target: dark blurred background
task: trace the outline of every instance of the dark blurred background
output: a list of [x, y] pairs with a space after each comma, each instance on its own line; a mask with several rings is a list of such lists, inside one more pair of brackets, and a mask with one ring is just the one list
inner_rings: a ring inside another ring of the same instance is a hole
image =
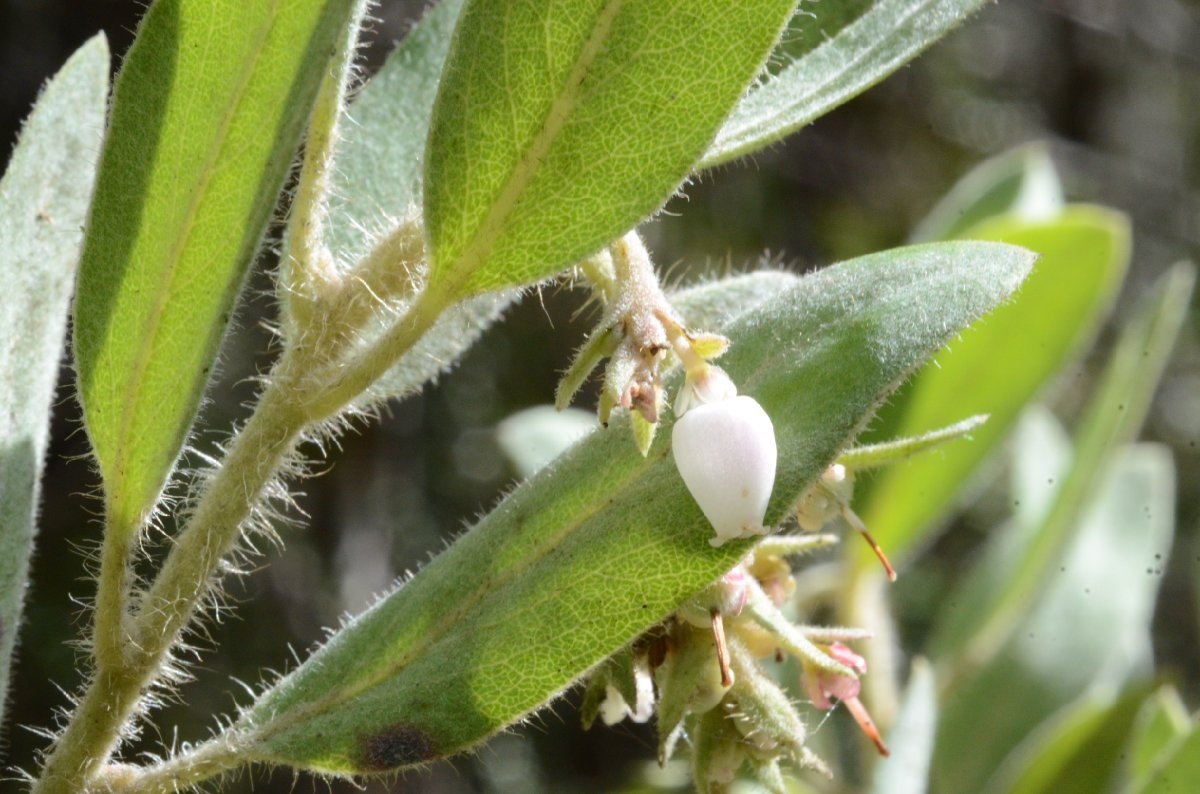
[[[1200, 235], [1200, 4], [1192, 0], [1006, 0], [988, 7], [913, 65], [769, 151], [700, 178], [646, 232], [650, 247], [675, 278], [746, 267], [769, 257], [798, 270], [903, 243], [909, 230], [956, 179], [981, 159], [1028, 141], [1045, 140], [1072, 200], [1107, 204], [1130, 214], [1135, 232], [1134, 265], [1112, 321], [1081, 367], [1094, 368], [1136, 296], [1174, 261], [1197, 258]], [[552, 287], [527, 298], [447, 376], [420, 396], [392, 408], [380, 423], [346, 436], [327, 474], [299, 485], [307, 520], [281, 530], [287, 552], [268, 547], [260, 570], [229, 585], [234, 609], [211, 631], [182, 695], [187, 705], [168, 704], [140, 741], [143, 749], [201, 739], [245, 695], [230, 679], [255, 682], [265, 669], [290, 665], [289, 646], [302, 653], [343, 613], [357, 611], [402, 573], [415, 568], [497, 499], [514, 475], [495, 443], [494, 424], [518, 408], [551, 401], [557, 375], [589, 327], [572, 315], [584, 296]], [[65, 367], [44, 494], [43, 518], [3, 746], [3, 765], [28, 768], [42, 740], [20, 725], [44, 726], [78, 684], [76, 638], [87, 620], [81, 604], [92, 595], [83, 564], [99, 538], [93, 475]], [[500, 737], [472, 757], [367, 789], [421, 792], [604, 791], [634, 787], [654, 753], [651, 732], [626, 725], [581, 735], [570, 695], [509, 736]], [[1179, 680], [1191, 709], [1200, 705], [1200, 544], [1197, 539], [1200, 465], [1200, 341], [1194, 312], [1157, 398], [1145, 436], [1172, 446], [1179, 472], [1178, 539], [1166, 573], [1155, 623], [1159, 667]], [[0, 0], [0, 147], [6, 155], [40, 86], [85, 39], [103, 30], [117, 59], [128, 46], [144, 3], [127, 0]], [[255, 391], [248, 378], [270, 366], [260, 320], [272, 315], [266, 272], [258, 274], [224, 353], [224, 369], [203, 417], [202, 447], [223, 438]], [[366, 60], [375, 67], [425, 4], [387, 1], [378, 11]], [[931, 550], [943, 570], [974, 549], [987, 523], [976, 510]], [[326, 784], [258, 770], [251, 774], [256, 791], [326, 790]], [[1064, 390], [1051, 400], [1067, 423], [1085, 395]], [[924, 622], [898, 605], [903, 626], [916, 636]]]

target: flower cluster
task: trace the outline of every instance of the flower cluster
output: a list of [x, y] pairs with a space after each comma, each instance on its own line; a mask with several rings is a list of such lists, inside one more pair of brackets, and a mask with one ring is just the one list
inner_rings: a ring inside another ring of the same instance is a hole
[[852, 629], [794, 625], [780, 611], [796, 587], [788, 557], [835, 541], [830, 535], [776, 536], [765, 540], [735, 568], [661, 624], [596, 670], [589, 681], [582, 708], [585, 726], [599, 717], [608, 724], [627, 717], [643, 722], [656, 710], [660, 763], [666, 763], [684, 738], [691, 745], [694, 780], [700, 792], [721, 791], [740, 774], [748, 774], [771, 791], [784, 791], [783, 766], [805, 767], [829, 774], [825, 765], [806, 745], [806, 729], [797, 704], [763, 662], [793, 656], [803, 670], [798, 683], [815, 708], [828, 710], [843, 702], [882, 754], [888, 751], [859, 699], [859, 677], [866, 669], [864, 660], [844, 643], [868, 636], [866, 632]]
[[[684, 738], [691, 746], [695, 784], [701, 792], [722, 790], [745, 771], [771, 791], [785, 791], [782, 767], [790, 765], [828, 771], [806, 744], [806, 729], [796, 703], [764, 663], [793, 657], [802, 672], [797, 683], [815, 709], [828, 710], [843, 702], [882, 755], [888, 751], [859, 698], [859, 676], [866, 672], [866, 662], [845, 643], [869, 636], [862, 630], [794, 625], [780, 611], [797, 587], [788, 558], [836, 541], [833, 536], [815, 533], [838, 517], [862, 532], [894, 580], [895, 572], [849, 503], [854, 479], [844, 466], [835, 463], [798, 499], [793, 512], [803, 535], [765, 537], [742, 562], [661, 624], [593, 671], [582, 706], [585, 726], [598, 718], [609, 725], [627, 718], [642, 723], [657, 714], [660, 763], [666, 763]], [[673, 402], [672, 452], [679, 475], [715, 533], [711, 545], [770, 534], [764, 520], [774, 486], [778, 452], [772, 420], [755, 399], [741, 394], [726, 372], [710, 362], [728, 347], [728, 339], [685, 329], [660, 290], [648, 256], [636, 234], [630, 234], [587, 263], [588, 276], [605, 307], [604, 317], [562, 380], [557, 401], [564, 406], [589, 372], [604, 358], [609, 358], [598, 412], [605, 425], [616, 406], [629, 410], [638, 447], [646, 454], [666, 403], [661, 372], [669, 361], [679, 362], [685, 379]]]

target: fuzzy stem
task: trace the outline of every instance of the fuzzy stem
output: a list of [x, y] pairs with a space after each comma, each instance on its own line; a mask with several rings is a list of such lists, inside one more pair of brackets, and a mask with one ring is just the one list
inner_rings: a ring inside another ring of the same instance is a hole
[[96, 775], [119, 743], [121, 728], [134, 711], [145, 689], [156, 679], [169, 652], [217, 578], [222, 557], [237, 543], [244, 521], [283, 459], [291, 452], [306, 421], [286, 388], [274, 383], [264, 391], [256, 411], [232, 444], [229, 454], [200, 499], [196, 509], [171, 550], [151, 589], [145, 594], [131, 624], [132, 640], [123, 665], [98, 664], [97, 669], [71, 720], [46, 759], [42, 775], [33, 788], [34, 794], [69, 794], [83, 790]]
[[652, 262], [643, 242], [636, 231], [631, 231], [615, 242], [610, 247], [614, 272], [616, 277], [618, 293], [626, 293], [633, 303], [647, 309], [652, 313], [656, 310], [664, 313], [674, 321], [670, 304], [662, 290]]
[[127, 627], [128, 599], [130, 584], [130, 562], [132, 555], [132, 540], [138, 528], [120, 528], [109, 525], [106, 529], [100, 557], [100, 569], [98, 578], [92, 632], [93, 653], [99, 666], [114, 668], [123, 663], [129, 648], [129, 636]]
[[381, 376], [430, 329], [449, 303], [443, 291], [431, 291], [427, 288], [417, 296], [405, 315], [389, 328], [387, 332], [370, 346], [350, 359], [339, 369], [334, 377], [321, 383], [320, 387], [304, 399], [304, 408], [308, 420], [315, 423], [327, 419], [364, 392]]
[[[136, 529], [120, 534], [124, 542], [106, 541], [101, 560], [95, 623], [95, 672], [72, 717], [45, 757], [40, 778], [33, 784], [33, 794], [74, 794], [94, 786], [116, 790], [131, 774], [130, 767], [105, 767], [121, 740], [122, 729], [136, 712], [146, 690], [160, 677], [173, 647], [219, 579], [221, 562], [239, 541], [247, 518], [308, 424], [331, 416], [360, 394], [421, 336], [446, 304], [418, 299], [409, 313], [382, 339], [342, 371], [316, 345], [300, 343], [282, 357], [252, 416], [235, 438], [224, 461], [202, 493], [151, 586], [130, 609], [129, 569]], [[312, 110], [287, 241], [291, 260], [287, 287], [293, 298], [293, 320], [304, 328], [327, 321], [330, 306], [346, 314], [346, 322], [361, 319], [361, 304], [347, 299], [358, 289], [346, 290], [324, 240], [335, 145], [358, 33], [369, 0], [357, 0], [354, 18], [330, 63]], [[211, 756], [193, 753], [186, 776], [171, 772], [169, 763], [150, 768], [149, 775], [168, 769], [160, 791], [193, 784], [240, 764], [237, 748], [222, 737], [206, 746]], [[315, 390], [320, 399], [313, 405], [305, 401], [313, 370], [326, 378]], [[410, 230], [404, 230], [402, 260], [420, 261], [419, 248], [413, 256]]]
[[326, 346], [331, 342], [339, 348], [352, 340], [368, 322], [374, 313], [383, 310], [399, 299], [411, 296], [415, 289], [420, 267], [425, 255], [423, 228], [418, 218], [410, 218], [401, 222], [379, 241], [357, 266], [346, 274], [340, 291], [329, 303], [322, 326], [333, 331], [336, 338], [323, 342]]
[[145, 656], [156, 668], [194, 614], [198, 604], [211, 588], [218, 574], [221, 561], [234, 547], [241, 535], [245, 520], [259, 501], [265, 487], [294, 448], [306, 422], [285, 376], [264, 391], [255, 413], [242, 431], [201, 499], [184, 532], [178, 537], [152, 586], [140, 600], [134, 624]]
[[245, 759], [240, 734], [229, 728], [210, 740], [190, 748], [186, 751], [143, 768], [118, 767], [106, 774], [106, 770], [102, 771], [91, 791], [101, 794], [176, 794], [211, 779], [235, 770], [243, 764]]
[[130, 626], [131, 641], [123, 665], [99, 665], [71, 720], [46, 759], [40, 779], [34, 785], [33, 794], [72, 794], [86, 789], [101, 771], [119, 742], [121, 729], [135, 710], [143, 692], [152, 684], [165, 664], [170, 651], [219, 577], [221, 561], [236, 545], [246, 521], [265, 488], [296, 444], [304, 427], [332, 416], [357, 397], [418, 341], [437, 318], [446, 302], [438, 293], [421, 293], [405, 315], [382, 337], [343, 368], [317, 368], [324, 387], [312, 394], [299, 387], [302, 378], [311, 378], [313, 352], [300, 347], [284, 355], [249, 421], [235, 438], [224, 461], [205, 490], [149, 590], [141, 598]]
[[682, 324], [676, 316], [674, 310], [662, 289], [650, 257], [639, 235], [634, 231], [627, 234], [611, 246], [613, 262], [618, 284], [627, 295], [632, 307], [631, 316], [643, 323], [653, 320], [661, 329], [689, 375], [699, 379], [708, 373], [710, 367], [693, 348]]

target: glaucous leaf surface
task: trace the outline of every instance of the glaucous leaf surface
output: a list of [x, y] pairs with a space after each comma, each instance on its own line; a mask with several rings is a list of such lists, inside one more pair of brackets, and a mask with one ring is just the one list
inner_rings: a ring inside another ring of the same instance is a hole
[[[325, 243], [342, 271], [351, 268], [414, 209], [418, 198], [422, 161], [430, 115], [451, 35], [463, 0], [441, 0], [408, 33], [381, 68], [354, 97], [341, 124], [336, 148]], [[376, 402], [408, 396], [452, 366], [517, 297], [516, 290], [470, 298], [444, 311], [430, 331], [374, 383], [359, 402]], [[383, 324], [362, 330], [363, 344], [383, 333]], [[290, 303], [286, 290], [277, 296], [285, 313]], [[403, 315], [403, 305], [384, 313], [388, 317]], [[286, 256], [279, 267], [287, 270]]]
[[425, 163], [424, 206], [431, 257], [429, 291], [450, 300], [485, 291], [534, 282], [551, 275], [614, 240], [658, 209], [691, 171], [718, 128], [762, 66], [795, 8], [794, 0], [703, 0], [627, 3], [616, 0], [469, 0], [461, 13], [435, 102]]
[[[252, 756], [263, 761], [344, 773], [382, 772], [421, 763], [469, 748], [542, 704], [731, 567], [753, 544], [741, 540], [716, 549], [707, 542], [712, 533], [670, 460], [669, 432], [662, 432], [644, 459], [630, 443], [626, 427], [595, 432], [510, 494], [498, 507], [405, 585], [341, 630], [303, 665], [263, 694], [236, 724]], [[1026, 275], [1033, 256], [1019, 248], [985, 243], [954, 243], [896, 250], [836, 266], [801, 280], [745, 314], [729, 311], [729, 323], [715, 328], [735, 341], [721, 362], [743, 393], [753, 395], [771, 415], [777, 434], [780, 466], [766, 520], [778, 524], [803, 489], [820, 475], [902, 377], [966, 325], [1004, 300]], [[680, 297], [681, 312], [688, 314], [686, 295]]]
[[[461, 357], [519, 296], [519, 290], [509, 289], [470, 297], [443, 311], [429, 330], [379, 378], [365, 392], [360, 402], [377, 402], [409, 396], [453, 367]], [[366, 339], [383, 329], [364, 331]]]
[[352, 0], [293, 0], [289, 2], [245, 3], [235, 0], [160, 0], [150, 7], [119, 73], [82, 262], [75, 307], [75, 356], [86, 425], [103, 478], [108, 524], [121, 534], [133, 531], [156, 502], [193, 421], [238, 289], [257, 250], [298, 142], [328, 57], [349, 21]]
[[327, 244], [336, 259], [346, 267], [363, 258], [374, 241], [415, 208], [420, 199], [420, 180], [428, 127], [440, 77], [456, 20], [465, 0], [439, 0], [406, 35], [380, 69], [354, 96], [341, 127], [341, 139], [337, 147]]
[[[1144, 300], [1118, 341], [1094, 396], [1083, 413], [1073, 461], [1060, 477], [1047, 478], [1053, 494], [1045, 513], [1036, 516], [1037, 528], [992, 600], [968, 601], [981, 611], [977, 619], [960, 623], [969, 627], [969, 639], [962, 640], [962, 653], [976, 663], [991, 656], [1010, 636], [1052, 574], [1084, 511], [1092, 507], [1118, 445], [1134, 441], [1141, 427], [1190, 305], [1194, 275], [1190, 266], [1180, 266], [1167, 273]], [[1034, 500], [1039, 483], [1033, 483], [1025, 495]], [[1135, 604], [1137, 599], [1131, 595], [1123, 604]]]
[[595, 427], [598, 421], [594, 412], [570, 407], [560, 411], [549, 405], [538, 405], [523, 409], [507, 417], [499, 423], [496, 429], [496, 438], [501, 449], [520, 478], [528, 477], [552, 461]]
[[1059, 490], [1056, 486], [1070, 469], [1073, 457], [1072, 442], [1062, 425], [1050, 410], [1034, 402], [1023, 411], [1012, 434], [1011, 494], [1013, 507], [1011, 519], [1004, 525], [995, 529], [976, 566], [964, 575], [953, 600], [941, 610], [931, 646], [932, 655], [950, 666], [1002, 596], [1010, 577], [1015, 573], [1046, 516], [1050, 514]]
[[[1101, 705], [1130, 680], [1150, 675], [1152, 662], [1149, 629], [1160, 578], [1155, 573], [1169, 551], [1173, 537], [1174, 469], [1167, 449], [1154, 444], [1124, 447], [1096, 485], [1062, 555], [1041, 570], [1039, 596], [1024, 608], [1019, 623], [992, 656], [944, 658], [942, 668], [947, 683], [935, 763], [935, 782], [948, 790], [979, 791], [1015, 748], [1046, 719], [1087, 692], [1101, 699]], [[1016, 527], [1025, 550], [1004, 557], [1017, 564], [1007, 570], [1011, 581], [1037, 542], [1042, 521], [1027, 527]], [[1062, 499], [1063, 485], [1029, 482], [1030, 487], [1056, 490], [1055, 499]], [[981, 743], [974, 734], [986, 714], [989, 740]], [[1017, 492], [1014, 500], [1039, 499], [1038, 495]]]
[[67, 326], [68, 310], [82, 243], [81, 229], [86, 219], [103, 131], [108, 91], [109, 50], [102, 34], [81, 47], [49, 82], [23, 128], [0, 185], [0, 274], [5, 288], [0, 291], [0, 718], [6, 701], [9, 664], [16, 641], [35, 530], [41, 471], [48, 441], [51, 410]]
[[[984, 0], [877, 0], [851, 22], [833, 32], [824, 27], [825, 4], [803, 4], [800, 25], [811, 15], [810, 25], [829, 37], [824, 43], [800, 55], [772, 77], [755, 86], [734, 109], [697, 167], [709, 168], [766, 147], [816, 119], [884, 79], [942, 37], [984, 4]], [[835, 27], [845, 21], [841, 7], [858, 3], [834, 4], [829, 14]]]
[[872, 794], [925, 794], [929, 789], [929, 775], [938, 718], [937, 687], [933, 669], [928, 660], [918, 657], [913, 662], [909, 680], [899, 712], [887, 736], [887, 744], [891, 752], [887, 760], [876, 764], [871, 790]]

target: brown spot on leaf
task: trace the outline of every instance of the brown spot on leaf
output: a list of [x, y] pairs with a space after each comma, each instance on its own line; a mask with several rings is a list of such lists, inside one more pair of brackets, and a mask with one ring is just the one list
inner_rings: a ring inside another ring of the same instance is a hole
[[431, 760], [438, 755], [430, 738], [418, 728], [402, 723], [386, 727], [375, 734], [362, 738], [362, 761], [365, 767], [372, 771], [386, 771]]

